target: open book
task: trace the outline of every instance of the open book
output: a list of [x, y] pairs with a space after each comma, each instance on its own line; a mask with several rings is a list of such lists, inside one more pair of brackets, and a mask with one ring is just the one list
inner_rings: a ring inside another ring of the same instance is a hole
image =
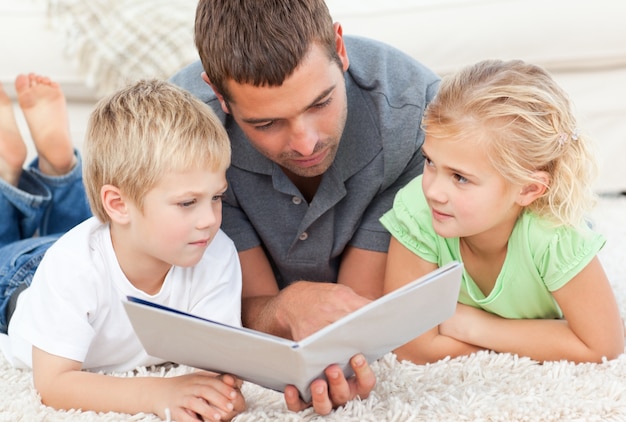
[[310, 383], [317, 378], [324, 377], [323, 370], [332, 363], [340, 364], [347, 378], [353, 374], [348, 359], [361, 352], [370, 363], [442, 322], [454, 314], [459, 292], [463, 265], [454, 261], [368, 304], [300, 341], [293, 341], [246, 328], [229, 326], [129, 296], [124, 304], [132, 325], [148, 354], [173, 362], [220, 373], [231, 373], [247, 381], [279, 391], [284, 391], [285, 386], [291, 384], [297, 387], [303, 400], [310, 401]]

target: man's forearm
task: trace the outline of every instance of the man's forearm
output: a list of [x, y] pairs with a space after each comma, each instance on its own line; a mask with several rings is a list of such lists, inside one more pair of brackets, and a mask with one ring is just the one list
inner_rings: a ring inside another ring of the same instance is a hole
[[370, 300], [358, 295], [349, 287], [334, 283], [298, 281], [283, 289], [275, 295], [250, 296], [242, 300], [242, 319], [244, 326], [260, 331], [295, 340], [300, 340], [367, 304]]
[[291, 333], [288, 327], [279, 323], [277, 316], [277, 308], [278, 296], [257, 296], [242, 299], [242, 324], [248, 328], [286, 338], [291, 338]]

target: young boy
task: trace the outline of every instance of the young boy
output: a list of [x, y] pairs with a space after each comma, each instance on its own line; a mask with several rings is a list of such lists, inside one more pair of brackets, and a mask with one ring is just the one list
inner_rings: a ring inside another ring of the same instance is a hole
[[[240, 325], [241, 273], [233, 242], [220, 230], [222, 197], [227, 187], [225, 172], [230, 162], [230, 147], [226, 132], [211, 110], [191, 95], [166, 82], [153, 80], [139, 82], [101, 101], [91, 115], [84, 150], [83, 177], [93, 217], [79, 224], [57, 240], [48, 250], [28, 287], [19, 296], [15, 311], [7, 324], [13, 364], [32, 367], [35, 385], [44, 403], [56, 408], [132, 413], [149, 412], [179, 421], [230, 419], [246, 408], [239, 389], [241, 381], [229, 375], [219, 376], [201, 371], [173, 378], [108, 376], [97, 371], [123, 371], [163, 362], [147, 355], [133, 330], [122, 305], [128, 294], [232, 325]], [[59, 89], [52, 83], [48, 88]]]

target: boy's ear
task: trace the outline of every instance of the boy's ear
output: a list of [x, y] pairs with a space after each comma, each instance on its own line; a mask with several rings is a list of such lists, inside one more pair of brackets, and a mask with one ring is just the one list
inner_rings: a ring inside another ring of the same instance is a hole
[[125, 224], [129, 222], [130, 217], [128, 208], [126, 202], [119, 189], [112, 185], [109, 184], [102, 186], [100, 195], [103, 206], [106, 212], [113, 222], [120, 224]]
[[522, 206], [527, 206], [539, 197], [543, 196], [549, 186], [550, 178], [547, 172], [542, 171], [538, 171], [533, 174], [535, 181], [527, 184], [523, 186], [520, 193], [518, 197], [518, 204]]
[[206, 73], [207, 72], [201, 72], [201, 77], [205, 83], [206, 83], [211, 87], [220, 103], [222, 109], [226, 114], [230, 114], [230, 113], [227, 102], [225, 101], [223, 96], [215, 87], [211, 82], [208, 77]]

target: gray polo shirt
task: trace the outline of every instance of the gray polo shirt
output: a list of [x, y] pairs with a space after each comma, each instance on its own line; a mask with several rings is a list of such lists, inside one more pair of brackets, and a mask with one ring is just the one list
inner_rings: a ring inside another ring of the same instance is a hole
[[334, 163], [324, 175], [312, 203], [307, 203], [299, 191], [277, 165], [260, 154], [249, 142], [239, 127], [229, 115], [225, 115], [210, 87], [201, 80], [202, 66], [198, 61], [175, 74], [171, 81], [188, 90], [213, 108], [226, 127], [232, 146], [232, 163], [227, 172], [229, 187], [224, 201], [222, 229], [231, 237], [239, 251], [262, 245], [271, 261], [280, 289], [297, 280], [336, 282], [343, 251], [349, 245], [367, 250], [387, 252], [390, 236], [378, 220], [391, 207], [396, 192], [422, 171], [423, 159], [420, 149], [425, 137], [420, 127], [425, 106], [435, 94], [439, 79], [434, 73], [403, 53], [379, 42], [363, 38], [346, 36], [345, 41], [351, 65], [345, 75], [348, 103], [347, 120]]

